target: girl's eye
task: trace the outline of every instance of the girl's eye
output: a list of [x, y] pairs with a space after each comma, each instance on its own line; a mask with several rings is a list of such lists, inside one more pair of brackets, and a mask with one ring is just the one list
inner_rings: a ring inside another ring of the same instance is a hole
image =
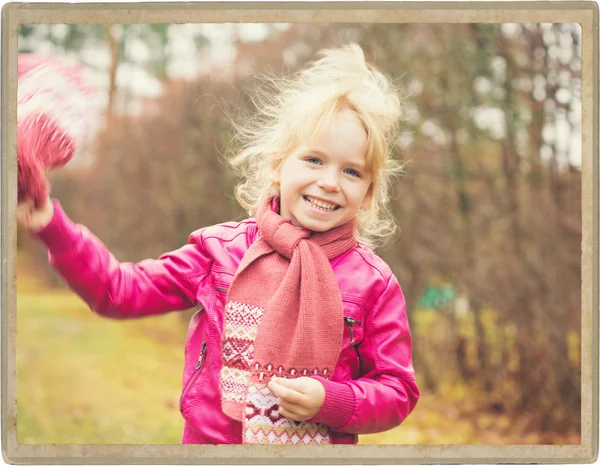
[[360, 175], [356, 170], [352, 169], [346, 169], [346, 173], [354, 177], [356, 177], [360, 178]]
[[321, 162], [318, 158], [312, 157], [306, 159], [307, 161], [308, 162], [312, 164], [320, 164]]

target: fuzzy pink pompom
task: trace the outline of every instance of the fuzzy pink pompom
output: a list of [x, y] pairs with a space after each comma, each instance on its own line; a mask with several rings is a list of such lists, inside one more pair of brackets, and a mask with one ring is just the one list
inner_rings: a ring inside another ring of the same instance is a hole
[[18, 186], [18, 200], [32, 199], [38, 208], [47, 197], [50, 189], [45, 174], [47, 170], [63, 166], [70, 161], [76, 150], [90, 133], [91, 118], [90, 109], [92, 89], [85, 81], [83, 68], [63, 58], [41, 56], [34, 54], [20, 54], [18, 58], [18, 124], [17, 128]]

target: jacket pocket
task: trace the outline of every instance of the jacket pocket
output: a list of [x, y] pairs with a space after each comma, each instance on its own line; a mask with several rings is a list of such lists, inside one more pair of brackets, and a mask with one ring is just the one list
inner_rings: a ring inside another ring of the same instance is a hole
[[194, 368], [194, 371], [190, 377], [184, 388], [180, 397], [179, 406], [180, 410], [183, 414], [183, 402], [189, 390], [193, 385], [196, 381], [201, 373], [203, 368], [206, 361], [207, 353], [207, 344], [205, 340], [202, 344], [201, 350], [199, 354], [198, 360]]
[[192, 337], [194, 334], [200, 323], [203, 318], [204, 312], [204, 306], [200, 304], [195, 311], [190, 321], [186, 337], [186, 352]]
[[227, 296], [231, 282], [227, 280], [227, 277], [223, 277], [215, 281], [215, 293], [217, 298], [220, 303], [224, 306], [226, 301]]
[[357, 345], [358, 343], [358, 339], [355, 339], [355, 329], [357, 329], [357, 327], [361, 325], [361, 321], [355, 319], [350, 317], [344, 317], [344, 320], [345, 324], [349, 326], [349, 332], [350, 344], [353, 345]]
[[344, 304], [344, 340], [347, 340], [351, 346], [356, 346], [360, 344], [364, 337], [364, 309], [356, 303], [344, 301], [343, 306]]

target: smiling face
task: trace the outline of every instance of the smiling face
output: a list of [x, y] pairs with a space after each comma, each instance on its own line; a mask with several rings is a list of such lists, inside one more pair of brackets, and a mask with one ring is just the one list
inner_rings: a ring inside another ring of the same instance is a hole
[[280, 191], [280, 216], [291, 219], [294, 225], [318, 232], [324, 232], [341, 225], [356, 217], [360, 208], [368, 201], [367, 194], [371, 185], [371, 176], [366, 167], [367, 135], [366, 131], [354, 112], [349, 109], [339, 110], [332, 120], [330, 131], [314, 141], [297, 149], [283, 161], [279, 171]]

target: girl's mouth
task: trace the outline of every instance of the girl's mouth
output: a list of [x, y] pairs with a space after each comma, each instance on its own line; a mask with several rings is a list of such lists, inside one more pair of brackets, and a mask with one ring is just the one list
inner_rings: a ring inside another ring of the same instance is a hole
[[303, 196], [303, 199], [312, 207], [317, 210], [324, 212], [332, 212], [340, 208], [340, 206], [335, 204], [328, 203], [308, 196]]

